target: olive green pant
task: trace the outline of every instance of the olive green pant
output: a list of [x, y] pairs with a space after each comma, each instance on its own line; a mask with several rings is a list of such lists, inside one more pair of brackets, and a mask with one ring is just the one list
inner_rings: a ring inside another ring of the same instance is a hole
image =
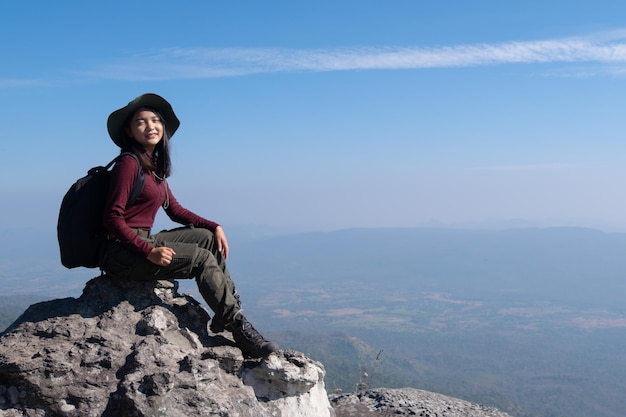
[[230, 323], [235, 315], [240, 309], [239, 299], [236, 293], [234, 284], [227, 269], [221, 253], [217, 251], [214, 235], [210, 230], [188, 226], [170, 230], [162, 231], [154, 235], [139, 236], [156, 247], [164, 246], [172, 248], [175, 254], [171, 263], [166, 266], [155, 265], [144, 257], [130, 250], [114, 240], [109, 240], [103, 257], [101, 266], [104, 272], [117, 279], [138, 280], [162, 280], [195, 278], [200, 293], [208, 305], [215, 313], [215, 319], [223, 323]]

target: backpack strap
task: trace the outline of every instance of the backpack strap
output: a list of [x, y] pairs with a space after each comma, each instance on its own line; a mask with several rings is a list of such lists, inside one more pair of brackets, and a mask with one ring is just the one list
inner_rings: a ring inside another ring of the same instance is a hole
[[127, 202], [126, 207], [127, 208], [133, 205], [140, 194], [143, 190], [145, 183], [145, 174], [141, 166], [140, 162], [138, 158], [134, 153], [130, 152], [123, 152], [106, 165], [107, 170], [124, 155], [129, 155], [134, 158], [138, 165], [138, 170], [135, 179], [133, 187], [130, 194]]

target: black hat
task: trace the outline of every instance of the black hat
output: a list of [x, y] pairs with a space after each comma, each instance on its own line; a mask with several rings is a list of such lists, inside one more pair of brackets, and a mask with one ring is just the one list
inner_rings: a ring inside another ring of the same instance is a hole
[[165, 99], [158, 95], [151, 93], [146, 93], [136, 98], [130, 102], [126, 106], [115, 111], [108, 116], [107, 126], [109, 134], [115, 144], [121, 148], [128, 136], [126, 130], [128, 118], [132, 116], [138, 109], [145, 107], [153, 109], [162, 115], [164, 120], [165, 128], [170, 139], [181, 124], [179, 120], [176, 116], [171, 106]]

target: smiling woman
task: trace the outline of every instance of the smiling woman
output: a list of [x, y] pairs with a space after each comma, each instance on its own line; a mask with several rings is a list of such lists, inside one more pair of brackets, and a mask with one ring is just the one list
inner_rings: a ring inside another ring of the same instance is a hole
[[[230, 331], [245, 355], [253, 357], [264, 357], [279, 349], [275, 344], [265, 339], [251, 325], [243, 314], [235, 287], [225, 264], [229, 250], [227, 239], [221, 226], [188, 210], [178, 203], [166, 180], [170, 175], [170, 163], [169, 141], [181, 124], [167, 100], [155, 94], [149, 93], [137, 97], [126, 106], [112, 113], [108, 120], [108, 130], [113, 141], [120, 147], [123, 154], [112, 169], [110, 186], [104, 213], [104, 223], [109, 235], [100, 264], [103, 271], [115, 278], [127, 280], [162, 280], [182, 278], [195, 278], [201, 295], [215, 314], [210, 326], [213, 332]], [[185, 226], [152, 234], [151, 230], [159, 207], [163, 208], [170, 220]], [[142, 191], [133, 203], [128, 202], [136, 179], [137, 163], [133, 153], [145, 174], [145, 184]]]

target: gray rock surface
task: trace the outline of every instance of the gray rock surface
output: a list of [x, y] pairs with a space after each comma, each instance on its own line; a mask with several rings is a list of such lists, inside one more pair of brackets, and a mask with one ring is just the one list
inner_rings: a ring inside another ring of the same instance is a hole
[[88, 282], [80, 297], [54, 300], [33, 305], [0, 336], [0, 417], [171, 417], [208, 416], [231, 417], [372, 417], [391, 416], [454, 417], [508, 417], [497, 410], [438, 394], [414, 389], [373, 389], [358, 393], [328, 396], [323, 381], [325, 373], [322, 365], [295, 351], [279, 351], [264, 359], [245, 360], [227, 332], [217, 335], [207, 332], [208, 311], [190, 296], [178, 294], [176, 281], [125, 282], [99, 277]]
[[216, 335], [207, 332], [208, 312], [193, 298], [177, 293], [177, 282], [163, 281], [139, 282], [122, 282], [99, 276], [88, 282], [80, 297], [55, 300], [33, 305], [0, 336], [0, 417], [108, 416], [112, 417], [149, 416], [325, 417], [334, 415], [324, 385], [325, 372], [322, 365], [295, 351], [279, 351], [261, 360], [245, 360], [228, 333]]
[[372, 389], [359, 393], [335, 395], [331, 396], [331, 402], [337, 417], [390, 417], [409, 416], [432, 417], [509, 417], [511, 416], [496, 409], [479, 405], [452, 397], [416, 389], [406, 388], [402, 389]]

